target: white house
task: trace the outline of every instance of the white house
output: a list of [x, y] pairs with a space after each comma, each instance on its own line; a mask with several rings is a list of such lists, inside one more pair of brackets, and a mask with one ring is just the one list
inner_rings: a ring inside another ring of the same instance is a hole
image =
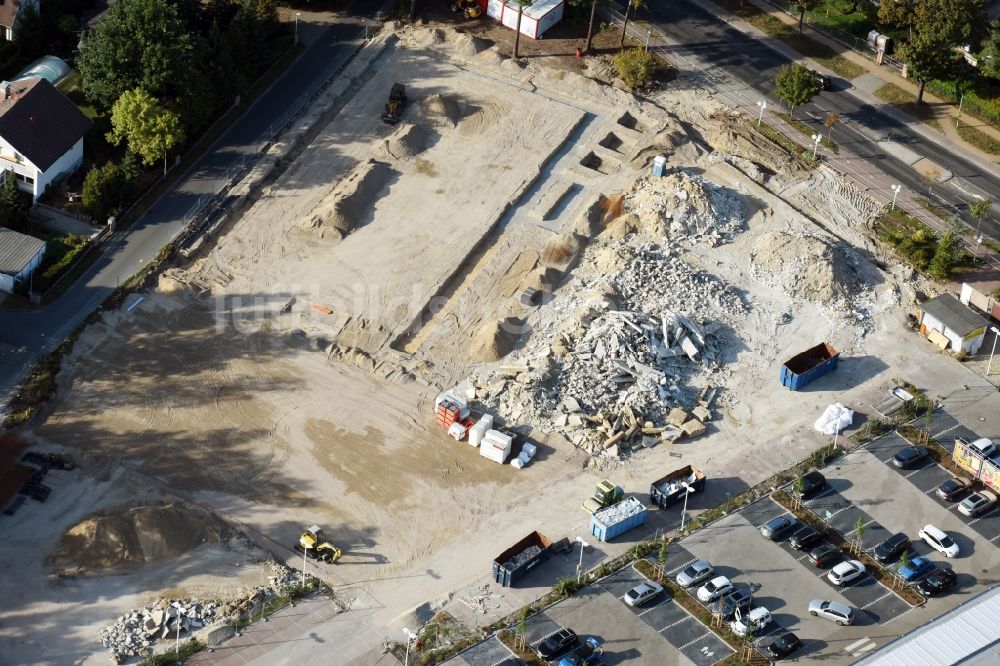
[[31, 274], [40, 264], [43, 258], [46, 247], [45, 241], [5, 228], [0, 226], [0, 292], [12, 293], [17, 285], [29, 280]]
[[10, 170], [15, 174], [21, 189], [31, 192], [34, 202], [53, 181], [73, 173], [83, 161], [83, 139], [92, 122], [64, 95], [43, 78], [30, 78], [0, 84], [0, 170]]
[[982, 344], [986, 329], [986, 321], [978, 314], [963, 304], [960, 300], [949, 294], [945, 294], [931, 299], [922, 304], [917, 313], [917, 317], [921, 332], [933, 343], [943, 350], [949, 347], [956, 352], [963, 351], [970, 354], [977, 353]]
[[33, 7], [36, 13], [39, 11], [39, 4], [38, 0], [0, 0], [0, 36], [7, 41], [12, 41], [15, 29], [15, 24], [26, 8]]

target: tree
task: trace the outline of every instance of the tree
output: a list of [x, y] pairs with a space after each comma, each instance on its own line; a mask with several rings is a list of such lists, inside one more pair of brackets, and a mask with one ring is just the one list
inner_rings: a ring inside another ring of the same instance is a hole
[[82, 194], [84, 207], [88, 214], [100, 222], [106, 221], [108, 217], [115, 214], [122, 200], [126, 186], [126, 180], [123, 175], [121, 168], [114, 162], [108, 162], [101, 166], [94, 166], [88, 172], [83, 184]]
[[983, 74], [992, 78], [1000, 79], [1000, 19], [996, 19], [991, 23], [989, 28], [990, 34], [985, 43], [978, 66]]
[[624, 48], [624, 43], [626, 35], [628, 21], [629, 19], [630, 10], [637, 10], [646, 6], [645, 0], [627, 0], [626, 5], [620, 42], [619, 47], [620, 49]]
[[621, 78], [628, 88], [634, 90], [647, 84], [655, 71], [655, 60], [651, 54], [639, 48], [632, 48], [620, 52], [614, 56], [612, 62], [617, 74]]
[[931, 429], [933, 424], [934, 418], [934, 412], [932, 408], [928, 408], [924, 414], [925, 434], [924, 438], [925, 440], [925, 445], [929, 444], [930, 439], [931, 435]]
[[819, 92], [821, 85], [816, 75], [802, 64], [792, 64], [781, 68], [775, 78], [776, 94], [789, 108], [793, 112], [795, 108], [807, 103]]
[[26, 231], [28, 224], [28, 213], [31, 203], [31, 198], [29, 194], [20, 190], [17, 184], [16, 174], [9, 170], [4, 170], [1, 177], [3, 181], [0, 185], [0, 226], [20, 231]]
[[909, 29], [913, 24], [915, 13], [915, 4], [910, 0], [884, 0], [879, 4], [877, 16], [879, 23], [883, 25], [892, 26]]
[[528, 626], [528, 607], [526, 606], [521, 609], [517, 626], [517, 638], [520, 643], [521, 649], [525, 649], [526, 643], [526, 637]]
[[518, 12], [515, 31], [515, 40], [513, 50], [513, 58], [516, 59], [520, 56], [518, 54], [520, 35], [520, 30], [524, 8], [529, 7], [533, 4], [533, 0], [514, 0], [518, 7]]
[[818, 0], [792, 0], [792, 5], [799, 11], [799, 32], [802, 33], [803, 27], [804, 15], [806, 11], [810, 11], [818, 5]]
[[117, 145], [126, 140], [130, 151], [140, 156], [145, 164], [150, 165], [160, 158], [164, 160], [164, 174], [166, 174], [167, 156], [171, 149], [183, 142], [184, 132], [179, 119], [175, 113], [161, 106], [157, 100], [144, 90], [138, 88], [123, 94], [114, 104], [112, 111], [112, 131], [106, 136], [110, 142]]
[[168, 0], [121, 0], [114, 4], [105, 16], [84, 39], [78, 62], [83, 90], [89, 99], [102, 110], [108, 109], [124, 92], [140, 87], [163, 99], [176, 99], [185, 88], [193, 75], [191, 64], [191, 41], [173, 3]]
[[593, 30], [597, 9], [599, 4], [603, 6], [607, 4], [607, 0], [591, 0], [591, 6], [590, 17], [589, 17], [587, 37], [584, 52], [589, 53], [592, 47]]
[[913, 32], [923, 38], [940, 42], [952, 47], [973, 43], [978, 44], [982, 39], [987, 19], [981, 0], [920, 0], [915, 4], [913, 23]]
[[833, 127], [840, 122], [840, 117], [838, 113], [834, 112], [829, 112], [825, 117], [824, 121], [824, 125], [828, 128], [828, 141], [831, 140], [832, 132]]
[[660, 576], [662, 580], [666, 577], [665, 566], [668, 555], [669, 543], [668, 539], [664, 536], [661, 542], [661, 545], [657, 557], [660, 570]]
[[928, 267], [928, 273], [933, 277], [940, 280], [945, 280], [950, 276], [955, 263], [958, 257], [958, 238], [954, 225], [941, 236], [937, 243], [935, 251]]
[[977, 220], [977, 237], [983, 220], [987, 217], [991, 209], [992, 201], [989, 197], [978, 201], [970, 206], [969, 211], [972, 217]]
[[862, 550], [862, 540], [865, 530], [865, 522], [864, 518], [860, 517], [856, 521], [853, 530], [853, 534], [855, 538], [855, 548], [859, 554]]

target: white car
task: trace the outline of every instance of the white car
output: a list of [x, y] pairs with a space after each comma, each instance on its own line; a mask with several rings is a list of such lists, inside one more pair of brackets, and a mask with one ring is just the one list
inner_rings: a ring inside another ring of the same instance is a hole
[[710, 578], [714, 574], [714, 569], [708, 561], [703, 560], [699, 560], [686, 567], [676, 577], [677, 584], [685, 588], [691, 587], [697, 585]]
[[828, 574], [828, 580], [832, 583], [839, 586], [846, 585], [862, 577], [866, 572], [866, 568], [860, 561], [854, 560], [849, 560], [837, 564]]
[[659, 596], [663, 591], [663, 587], [655, 582], [647, 582], [636, 586], [629, 590], [621, 599], [628, 605], [634, 607], [638, 607]]
[[853, 609], [845, 605], [836, 602], [818, 599], [810, 601], [809, 608], [809, 614], [815, 617], [818, 616], [833, 621], [842, 626], [852, 624], [855, 618], [855, 614]]
[[730, 627], [735, 634], [739, 636], [746, 636], [749, 627], [750, 631], [756, 632], [769, 624], [772, 619], [770, 612], [766, 608], [760, 607], [755, 607], [744, 613], [738, 613], [735, 619], [730, 623]]
[[717, 576], [697, 590], [697, 598], [704, 603], [708, 603], [717, 599], [731, 590], [733, 586], [730, 580], [724, 576]]
[[960, 550], [957, 543], [943, 531], [933, 525], [928, 524], [921, 529], [918, 534], [924, 541], [934, 549], [946, 557], [950, 558], [958, 556]]
[[991, 492], [983, 490], [972, 494], [960, 503], [957, 508], [959, 512], [968, 517], [976, 517], [991, 509], [997, 502], [997, 498], [995, 494]]

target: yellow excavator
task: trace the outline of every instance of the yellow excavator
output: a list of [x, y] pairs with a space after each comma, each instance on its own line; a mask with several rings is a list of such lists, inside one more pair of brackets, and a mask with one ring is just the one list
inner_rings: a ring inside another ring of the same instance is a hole
[[320, 560], [329, 563], [334, 563], [339, 560], [342, 554], [341, 550], [328, 542], [320, 527], [315, 525], [309, 527], [303, 532], [295, 549], [300, 552], [304, 552], [308, 556], [313, 559]]

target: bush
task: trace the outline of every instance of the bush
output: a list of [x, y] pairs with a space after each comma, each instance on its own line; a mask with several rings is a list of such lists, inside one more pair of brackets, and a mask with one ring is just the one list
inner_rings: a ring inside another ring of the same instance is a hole
[[651, 54], [639, 48], [633, 48], [619, 52], [613, 59], [613, 65], [618, 75], [632, 91], [644, 86], [650, 81], [655, 71], [655, 61]]
[[115, 162], [108, 162], [101, 166], [95, 166], [90, 169], [85, 178], [82, 191], [83, 205], [86, 212], [99, 222], [104, 222], [109, 217], [117, 214], [125, 193], [126, 185], [126, 179], [121, 168]]

